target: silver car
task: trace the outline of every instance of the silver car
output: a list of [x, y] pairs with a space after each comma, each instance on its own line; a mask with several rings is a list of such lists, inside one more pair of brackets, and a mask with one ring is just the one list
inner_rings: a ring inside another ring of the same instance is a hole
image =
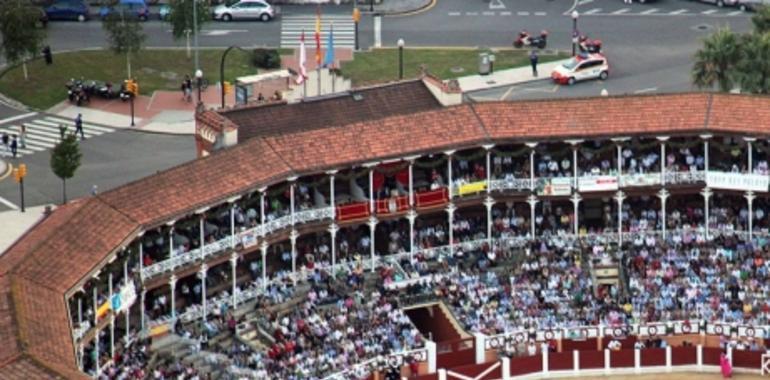
[[270, 21], [275, 17], [277, 10], [265, 1], [261, 0], [242, 0], [229, 5], [223, 4], [216, 7], [213, 12], [214, 19], [226, 21], [237, 20], [251, 20]]
[[765, 6], [770, 6], [770, 0], [738, 0], [737, 5], [742, 11], [756, 11], [758, 7]]

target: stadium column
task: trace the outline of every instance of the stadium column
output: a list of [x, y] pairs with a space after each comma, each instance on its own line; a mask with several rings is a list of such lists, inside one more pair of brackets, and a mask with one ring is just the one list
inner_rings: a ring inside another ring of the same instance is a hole
[[707, 240], [710, 236], [709, 225], [709, 220], [710, 216], [709, 207], [709, 200], [713, 193], [709, 187], [706, 187], [700, 192], [704, 199], [704, 216], [705, 234]]
[[138, 262], [139, 268], [139, 276], [142, 283], [143, 283], [144, 278], [143, 269], [144, 269], [143, 265], [144, 258], [143, 247], [142, 238], [141, 240], [142, 235], [140, 234], [138, 241], [138, 252], [139, 264]]
[[[267, 188], [263, 187], [257, 190], [260, 192], [260, 235], [264, 240], [266, 235], [265, 218], [265, 207], [266, 197], [265, 192]], [[263, 261], [263, 266], [265, 264]]]
[[335, 176], [336, 170], [332, 171], [328, 171], [327, 174], [329, 174], [330, 188], [330, 206], [332, 209], [332, 220], [336, 220], [336, 214], [335, 191]]
[[746, 198], [748, 205], [748, 222], [747, 226], [748, 238], [750, 242], [753, 240], [753, 201], [756, 197], [753, 191], [750, 190], [745, 193], [744, 197]]
[[620, 186], [621, 182], [623, 165], [622, 154], [622, 144], [623, 138], [615, 138], [611, 140], [615, 143], [616, 149], [616, 172], [617, 176], [618, 186]]
[[267, 265], [266, 258], [269, 245], [264, 239], [260, 247], [261, 251], [262, 265], [262, 283], [263, 289], [266, 289], [267, 285], [267, 269], [266, 271]]
[[[669, 138], [669, 136], [658, 136], [657, 139], [660, 144], [660, 182], [662, 187], [666, 187], [666, 142]], [[664, 230], [665, 232], [665, 225]]]
[[488, 241], [487, 245], [490, 245], [491, 250], [492, 237], [493, 239], [492, 232], [493, 221], [492, 216], [492, 211], [495, 201], [492, 197], [488, 195], [484, 202], [487, 212], [487, 226], [486, 237]]
[[538, 202], [537, 195], [531, 194], [527, 199], [527, 203], [529, 203], [531, 212], [530, 215], [531, 226], [530, 239], [534, 240], [536, 235], [535, 209]]
[[291, 226], [294, 227], [296, 219], [295, 216], [295, 193], [296, 181], [297, 177], [293, 177], [288, 180], [291, 182], [289, 187], [290, 193], [290, 216]]
[[448, 182], [447, 180], [448, 196], [449, 202], [451, 202], [453, 198], [454, 193], [453, 184], [453, 174], [452, 155], [455, 151], [446, 151], [445, 153], [447, 156], [447, 170], [448, 176], [447, 174]]
[[578, 238], [579, 232], [579, 204], [582, 199], [579, 193], [576, 192], [572, 195], [571, 200], [573, 204], [573, 225], [574, 235]]
[[108, 277], [108, 301], [110, 304], [110, 357], [113, 358], [115, 357], [115, 346], [114, 342], [115, 328], [115, 316], [116, 310], [112, 309], [112, 301], [114, 293], [113, 288], [113, 274], [109, 272]]
[[291, 258], [292, 276], [291, 274], [293, 284], [296, 285], [297, 281], [296, 263], [296, 259], [297, 253], [296, 246], [297, 238], [299, 237], [299, 233], [294, 229], [292, 229], [289, 236], [291, 245]]
[[239, 256], [236, 251], [231, 253], [230, 261], [232, 272], [232, 307], [234, 311], [237, 306], [237, 264]]
[[101, 374], [101, 367], [99, 361], [100, 356], [99, 349], [99, 341], [98, 318], [98, 298], [96, 286], [93, 291], [94, 324], [95, 329], [96, 328], [94, 336], [94, 345], [95, 357], [94, 366], [95, 370], [96, 378], [99, 378]]
[[661, 203], [661, 213], [660, 217], [661, 223], [661, 229], [662, 237], [665, 241], [667, 233], [667, 216], [666, 201], [670, 194], [665, 188], [660, 189], [657, 195], [660, 199]]
[[198, 275], [201, 281], [201, 285], [202, 291], [201, 290], [202, 314], [204, 323], [207, 319], [207, 290], [206, 283], [208, 267], [206, 263], [203, 263], [200, 268]]
[[171, 319], [173, 320], [176, 318], [175, 301], [175, 293], [177, 281], [178, 280], [176, 276], [177, 275], [173, 275], [169, 278], [170, 294]]
[[[125, 332], [124, 338], [126, 347], [129, 343], [130, 321], [130, 306], [127, 306], [124, 312]], [[127, 290], [129, 285], [128, 268], [128, 259], [124, 263], [124, 285]]]
[[747, 164], [748, 162], [747, 171], [750, 174], [754, 173], [753, 172], [753, 150], [752, 143], [757, 139], [748, 137], [744, 137], [744, 140], [747, 144]]
[[414, 200], [413, 177], [413, 172], [414, 160], [417, 158], [411, 158], [413, 159], [408, 159], [409, 164], [408, 165], [408, 177], [409, 207], [411, 211], [414, 207]]
[[369, 173], [369, 211], [370, 215], [374, 215], [375, 213], [375, 209], [374, 186], [374, 168], [377, 164], [369, 164], [370, 168]]
[[710, 167], [709, 162], [709, 140], [713, 136], [709, 134], [705, 134], [700, 136], [702, 140], [703, 138], [704, 144], [704, 169], [706, 172], [706, 177], [708, 176], [707, 172], [708, 172]]
[[142, 288], [140, 295], [140, 328], [141, 332], [144, 332], [145, 328], [145, 310], [146, 292], [147, 292], [145, 288]]
[[410, 261], [413, 261], [414, 258], [415, 248], [414, 242], [415, 238], [415, 230], [414, 232], [415, 221], [417, 217], [417, 213], [413, 210], [409, 210], [406, 216], [409, 222], [409, 243]]
[[486, 154], [486, 191], [488, 195], [490, 194], [491, 190], [491, 181], [492, 177], [491, 170], [491, 149], [495, 146], [493, 145], [483, 145], [484, 150], [485, 148]]
[[173, 235], [174, 233], [174, 221], [172, 221], [167, 224], [169, 227], [169, 258], [173, 257], [174, 253]]
[[230, 213], [230, 249], [234, 251], [236, 243], [235, 230], [235, 212], [236, 204], [234, 200], [231, 204], [230, 210], [229, 215]]
[[454, 214], [456, 210], [456, 206], [451, 202], [447, 206], [446, 210], [448, 214], [448, 234], [450, 254], [452, 256], [454, 256], [454, 237], [453, 233], [454, 227]]
[[584, 140], [566, 140], [565, 142], [571, 145], [572, 153], [572, 165], [573, 171], [572, 182], [572, 186], [577, 192], [578, 186], [578, 152], [579, 146]]
[[375, 262], [375, 234], [376, 226], [378, 222], [377, 218], [374, 216], [370, 216], [368, 223], [370, 230], [370, 257], [371, 271], [374, 272], [376, 267]]
[[617, 202], [617, 228], [618, 244], [618, 248], [621, 249], [623, 240], [622, 229], [622, 222], [623, 202], [626, 198], [626, 194], [622, 191], [618, 191], [614, 197]]
[[[329, 226], [328, 230], [331, 236], [331, 243], [330, 241], [331, 249], [332, 263], [331, 272], [332, 278], [336, 278], [336, 235], [339, 229], [339, 228], [334, 222]], [[375, 244], [372, 241], [371, 244]]]
[[[535, 190], [535, 148], [537, 145], [536, 141], [531, 143], [525, 143], [530, 149], [530, 187], [530, 191], [534, 192]], [[534, 210], [534, 205], [532, 209]]]

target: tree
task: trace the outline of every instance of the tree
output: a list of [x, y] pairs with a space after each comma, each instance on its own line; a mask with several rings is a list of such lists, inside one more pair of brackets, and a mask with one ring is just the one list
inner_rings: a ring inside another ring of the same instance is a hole
[[770, 6], [764, 5], [757, 8], [756, 12], [752, 17], [752, 22], [754, 26], [754, 32], [757, 33], [762, 34], [770, 32]]
[[692, 72], [693, 83], [700, 88], [713, 88], [714, 84], [717, 84], [720, 91], [726, 92], [732, 89], [734, 85], [733, 78], [735, 74], [734, 69], [740, 58], [740, 41], [739, 37], [727, 28], [720, 28], [704, 40], [704, 46], [695, 53], [695, 61]]
[[66, 180], [73, 177], [81, 162], [82, 155], [79, 148], [77, 137], [71, 133], [66, 135], [51, 151], [51, 156], [50, 163], [52, 170], [56, 176], [63, 180], [62, 194], [63, 204], [67, 204], [66, 185]]
[[117, 54], [125, 54], [127, 61], [127, 78], [132, 78], [131, 71], [131, 55], [140, 51], [147, 36], [143, 32], [141, 23], [137, 17], [124, 15], [124, 12], [112, 12], [103, 20], [103, 28], [107, 33], [107, 37], [110, 48]]
[[[190, 33], [198, 33], [201, 29], [204, 23], [210, 20], [211, 13], [208, 1], [192, 0], [169, 0], [170, 11], [168, 20], [172, 28], [172, 34], [175, 40], [179, 40], [185, 37], [187, 38], [188, 56], [189, 58], [189, 39]], [[194, 14], [197, 14], [197, 30], [193, 30], [195, 25], [195, 19]], [[197, 7], [194, 12], [193, 6]]]
[[0, 32], [2, 35], [2, 47], [4, 56], [7, 62], [13, 65], [17, 64], [21, 62], [23, 66], [24, 78], [28, 79], [28, 74], [26, 62], [29, 57], [34, 57], [41, 51], [43, 42], [46, 36], [43, 28], [36, 27], [41, 15], [40, 9], [32, 5], [31, 0], [5, 0], [0, 3]]
[[739, 85], [742, 92], [761, 94], [766, 94], [770, 93], [770, 33], [753, 33], [742, 36], [740, 54], [740, 58], [735, 68], [735, 82]]

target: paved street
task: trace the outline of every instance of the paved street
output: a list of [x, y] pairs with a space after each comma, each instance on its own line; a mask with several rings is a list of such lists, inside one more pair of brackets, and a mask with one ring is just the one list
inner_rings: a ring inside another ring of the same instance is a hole
[[[26, 117], [6, 123], [0, 122], [0, 134], [8, 133], [11, 136], [19, 136], [22, 124], [26, 125], [26, 131], [27, 137], [25, 141], [26, 147], [19, 147], [17, 153], [17, 157], [20, 158], [39, 152], [51, 149], [61, 140], [61, 136], [59, 126], [63, 125], [67, 127], [67, 132], [71, 133], [75, 133], [75, 128], [73, 120], [36, 113], [31, 113]], [[87, 139], [107, 133], [116, 131], [112, 128], [107, 127], [85, 122], [83, 124], [83, 136]]]

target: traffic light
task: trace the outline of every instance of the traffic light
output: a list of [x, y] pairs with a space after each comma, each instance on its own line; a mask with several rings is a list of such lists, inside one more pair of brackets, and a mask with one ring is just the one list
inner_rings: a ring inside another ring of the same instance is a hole
[[135, 80], [131, 79], [127, 79], [129, 80], [125, 80], [125, 83], [126, 91], [130, 93], [134, 96], [138, 96], [139, 94], [139, 89], [138, 84]]
[[225, 94], [229, 94], [233, 92], [233, 87], [232, 83], [228, 82], [229, 81], [225, 81], [223, 82], [224, 90]]
[[14, 178], [17, 183], [20, 183], [25, 177], [27, 173], [27, 169], [25, 164], [19, 164], [19, 166], [13, 170]]
[[354, 8], [352, 16], [354, 23], [358, 24], [360, 21], [361, 14], [358, 8]]

